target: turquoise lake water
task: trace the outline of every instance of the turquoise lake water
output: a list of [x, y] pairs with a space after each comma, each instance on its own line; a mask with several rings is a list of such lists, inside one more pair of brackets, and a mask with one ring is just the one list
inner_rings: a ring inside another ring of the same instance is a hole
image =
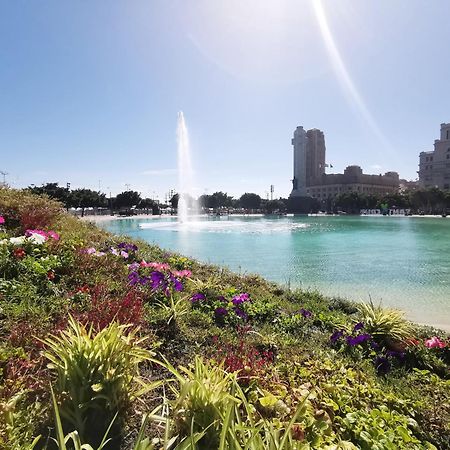
[[450, 330], [450, 219], [421, 217], [325, 217], [238, 217], [200, 218], [180, 225], [175, 218], [125, 219], [101, 222], [101, 226], [114, 233], [132, 236], [205, 262], [226, 266], [239, 273], [257, 273], [270, 280], [294, 287], [317, 290], [326, 295], [338, 296], [365, 302], [371, 298], [374, 302], [403, 309], [411, 320], [434, 325]]

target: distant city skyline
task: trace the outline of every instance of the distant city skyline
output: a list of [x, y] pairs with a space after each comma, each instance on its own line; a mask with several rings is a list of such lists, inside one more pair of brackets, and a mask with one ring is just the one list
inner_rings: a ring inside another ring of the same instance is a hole
[[63, 2], [44, 0], [40, 2], [4, 2], [0, 3], [0, 170], [14, 188], [49, 182], [70, 183], [72, 188], [86, 187], [114, 195], [128, 188], [141, 192], [146, 197], [163, 199], [168, 190], [177, 188], [176, 157], [176, 124], [178, 110], [184, 111], [190, 135], [198, 195], [221, 190], [235, 196], [254, 191], [264, 198], [274, 184], [274, 197], [287, 197], [292, 189], [292, 134], [298, 125], [325, 131], [328, 173], [341, 173], [347, 165], [360, 165], [365, 173], [399, 172], [401, 178], [416, 179], [420, 152], [431, 151], [439, 124], [450, 122], [450, 63], [448, 56], [450, 2], [415, 0], [352, 1], [348, 0], [241, 0], [188, 2], [180, 0], [120, 2]]

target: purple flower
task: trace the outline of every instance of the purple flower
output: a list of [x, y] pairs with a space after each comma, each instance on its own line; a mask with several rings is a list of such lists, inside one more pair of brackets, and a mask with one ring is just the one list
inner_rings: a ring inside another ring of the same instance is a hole
[[118, 250], [112, 247], [111, 246], [110, 251], [111, 253], [116, 256], [119, 256], [119, 254]]
[[299, 312], [300, 312], [300, 313], [304, 318], [308, 318], [312, 316], [312, 312], [303, 308], [301, 308]]
[[218, 296], [217, 299], [222, 302], [227, 303], [227, 302], [226, 298], [222, 295], [220, 296]]
[[170, 276], [170, 280], [172, 281], [175, 291], [179, 292], [183, 290], [183, 285], [175, 276], [171, 275]]
[[353, 331], [357, 331], [362, 329], [363, 327], [364, 329], [364, 324], [361, 322], [359, 322], [354, 326]]
[[226, 308], [222, 307], [217, 307], [214, 312], [215, 316], [219, 318], [220, 317], [226, 316], [228, 314], [228, 310]]
[[332, 344], [334, 344], [343, 336], [344, 332], [341, 330], [337, 331], [336, 331], [331, 335], [330, 340]]
[[161, 288], [164, 289], [167, 287], [167, 283], [165, 279], [165, 277], [163, 273], [158, 271], [155, 271], [151, 273], [150, 277], [152, 288], [153, 290], [157, 290]]
[[367, 334], [360, 334], [362, 335], [354, 336], [356, 337], [350, 336], [347, 337], [347, 341], [348, 345], [352, 346], [356, 346], [361, 344], [371, 339], [372, 338], [371, 335]]
[[250, 300], [250, 297], [248, 293], [241, 293], [233, 297], [232, 302], [235, 306], [239, 305], [245, 302]]
[[374, 341], [372, 341], [371, 340], [370, 345], [373, 350], [377, 350], [376, 351], [380, 349], [380, 345]]
[[381, 356], [377, 356], [374, 361], [374, 364], [376, 369], [379, 374], [385, 374], [389, 372], [391, 368], [391, 365], [389, 361], [386, 357]]
[[124, 259], [127, 259], [129, 255], [126, 251], [122, 250], [121, 249], [120, 254]]
[[389, 350], [386, 352], [386, 356], [389, 357], [394, 357], [400, 360], [403, 360], [405, 357], [405, 352], [402, 352]]
[[204, 300], [206, 300], [206, 296], [202, 293], [197, 293], [193, 295], [192, 296], [190, 299], [191, 302], [194, 303]]
[[128, 276], [129, 283], [132, 287], [140, 281], [140, 278], [137, 272], [131, 272]]
[[128, 266], [128, 269], [131, 271], [136, 271], [138, 270], [140, 266], [139, 263], [135, 262], [134, 262]]
[[244, 311], [239, 308], [235, 307], [234, 310], [235, 314], [239, 317], [246, 321], [248, 320], [248, 316]]
[[122, 242], [120, 243], [119, 243], [117, 247], [127, 252], [133, 251], [137, 251], [138, 249], [138, 248], [135, 244]]

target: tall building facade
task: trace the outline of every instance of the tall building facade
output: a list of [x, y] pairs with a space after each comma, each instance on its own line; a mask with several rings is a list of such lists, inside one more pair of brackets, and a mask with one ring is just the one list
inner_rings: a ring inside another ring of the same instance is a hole
[[436, 187], [443, 190], [450, 190], [450, 123], [442, 123], [440, 127], [440, 139], [435, 140], [434, 145], [434, 151], [421, 152], [419, 156], [419, 169], [418, 173], [419, 177], [419, 183], [421, 187], [428, 188]]
[[326, 150], [324, 134], [321, 130], [315, 129], [306, 131], [300, 126], [295, 130], [292, 142], [294, 149], [294, 172], [293, 187], [290, 197], [311, 197], [323, 201], [344, 193], [353, 192], [382, 195], [391, 192], [397, 192], [399, 188], [399, 175], [395, 172], [388, 172], [383, 175], [374, 175], [364, 174], [361, 168], [355, 165], [349, 166], [345, 169], [343, 174], [326, 174]]
[[325, 155], [326, 151], [324, 135], [322, 131], [317, 129], [313, 129], [305, 131], [303, 127], [299, 125], [294, 132], [294, 136], [291, 143], [294, 147], [294, 171], [293, 188], [291, 196], [307, 196], [307, 187], [319, 183], [325, 173]]

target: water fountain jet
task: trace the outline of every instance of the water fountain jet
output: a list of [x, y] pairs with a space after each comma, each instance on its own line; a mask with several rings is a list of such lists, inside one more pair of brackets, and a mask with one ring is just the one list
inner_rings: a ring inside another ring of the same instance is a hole
[[178, 210], [177, 214], [179, 222], [185, 222], [189, 220], [190, 216], [197, 214], [197, 203], [193, 196], [194, 188], [193, 178], [194, 179], [188, 132], [183, 112], [178, 112], [177, 131], [177, 147], [178, 169], [178, 191], [179, 195], [178, 204]]

